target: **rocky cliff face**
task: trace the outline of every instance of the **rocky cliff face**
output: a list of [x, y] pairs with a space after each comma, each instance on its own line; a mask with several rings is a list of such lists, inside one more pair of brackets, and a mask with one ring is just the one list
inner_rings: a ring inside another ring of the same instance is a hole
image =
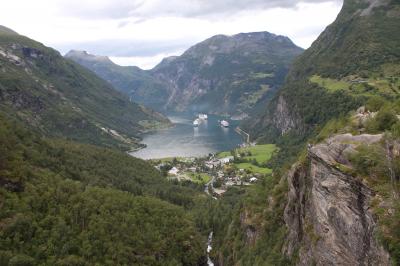
[[273, 122], [276, 127], [280, 129], [281, 136], [282, 135], [286, 133], [295, 128], [297, 128], [301, 126], [299, 117], [294, 113], [292, 115], [291, 110], [291, 109], [286, 101], [284, 97], [280, 96], [277, 101], [277, 103], [275, 111], [273, 117]]
[[389, 255], [380, 245], [375, 238], [376, 224], [369, 206], [371, 199], [376, 195], [369, 187], [360, 180], [347, 173], [345, 169], [351, 169], [351, 165], [347, 159], [348, 155], [354, 152], [356, 147], [361, 144], [370, 144], [378, 142], [383, 135], [366, 135], [354, 136], [347, 134], [339, 135], [329, 139], [324, 143], [313, 146], [309, 146], [307, 163], [295, 165], [288, 174], [289, 191], [287, 204], [284, 217], [288, 230], [287, 242], [284, 248], [284, 252], [291, 257], [298, 252], [298, 258], [297, 265], [391, 265]]

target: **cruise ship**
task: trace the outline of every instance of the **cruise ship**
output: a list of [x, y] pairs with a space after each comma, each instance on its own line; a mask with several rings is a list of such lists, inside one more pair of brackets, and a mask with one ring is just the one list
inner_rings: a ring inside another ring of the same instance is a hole
[[229, 122], [225, 120], [221, 120], [223, 121], [220, 121], [220, 123], [222, 127], [227, 127], [225, 128], [229, 127]]
[[208, 115], [206, 114], [200, 113], [198, 116], [199, 119], [206, 120], [208, 119]]
[[200, 126], [199, 125], [199, 121], [200, 123], [199, 119], [195, 119], [193, 122], [193, 126], [196, 127]]

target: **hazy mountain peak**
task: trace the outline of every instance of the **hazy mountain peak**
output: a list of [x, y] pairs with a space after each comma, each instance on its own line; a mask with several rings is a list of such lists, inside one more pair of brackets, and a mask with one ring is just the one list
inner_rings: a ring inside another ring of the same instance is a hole
[[67, 58], [74, 58], [79, 60], [79, 59], [83, 60], [82, 59], [89, 61], [100, 62], [114, 63], [106, 56], [100, 56], [91, 54], [86, 51], [82, 50], [71, 50], [64, 56]]

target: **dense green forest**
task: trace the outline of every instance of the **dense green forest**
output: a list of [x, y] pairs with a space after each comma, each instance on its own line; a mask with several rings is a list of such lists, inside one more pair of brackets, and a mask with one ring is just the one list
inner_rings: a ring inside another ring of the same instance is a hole
[[118, 151], [62, 140], [44, 139], [28, 131], [14, 122], [7, 121], [2, 114], [0, 118], [0, 202], [1, 206], [0, 221], [0, 265], [80, 265], [123, 265], [130, 264], [163, 265], [198, 265], [204, 261], [205, 251], [204, 245], [205, 239], [190, 212], [198, 202], [206, 200], [201, 187], [170, 183], [148, 163]]

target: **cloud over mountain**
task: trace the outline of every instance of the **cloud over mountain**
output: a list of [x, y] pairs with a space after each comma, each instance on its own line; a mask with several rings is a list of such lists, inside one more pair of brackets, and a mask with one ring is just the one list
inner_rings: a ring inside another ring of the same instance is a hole
[[259, 10], [263, 10], [273, 8], [295, 8], [301, 3], [314, 3], [335, 2], [339, 3], [342, 1], [336, 0], [271, 0], [267, 1], [263, 0], [216, 0], [212, 1], [204, 0], [171, 0], [167, 1], [161, 0], [90, 0], [82, 2], [81, 0], [69, 0], [71, 1], [56, 0], [57, 6], [60, 7], [59, 11], [64, 14], [71, 16], [98, 18], [107, 18], [120, 19], [132, 17], [136, 17], [140, 19], [144, 19], [161, 16], [188, 17], [198, 17], [233, 14], [244, 11]]

